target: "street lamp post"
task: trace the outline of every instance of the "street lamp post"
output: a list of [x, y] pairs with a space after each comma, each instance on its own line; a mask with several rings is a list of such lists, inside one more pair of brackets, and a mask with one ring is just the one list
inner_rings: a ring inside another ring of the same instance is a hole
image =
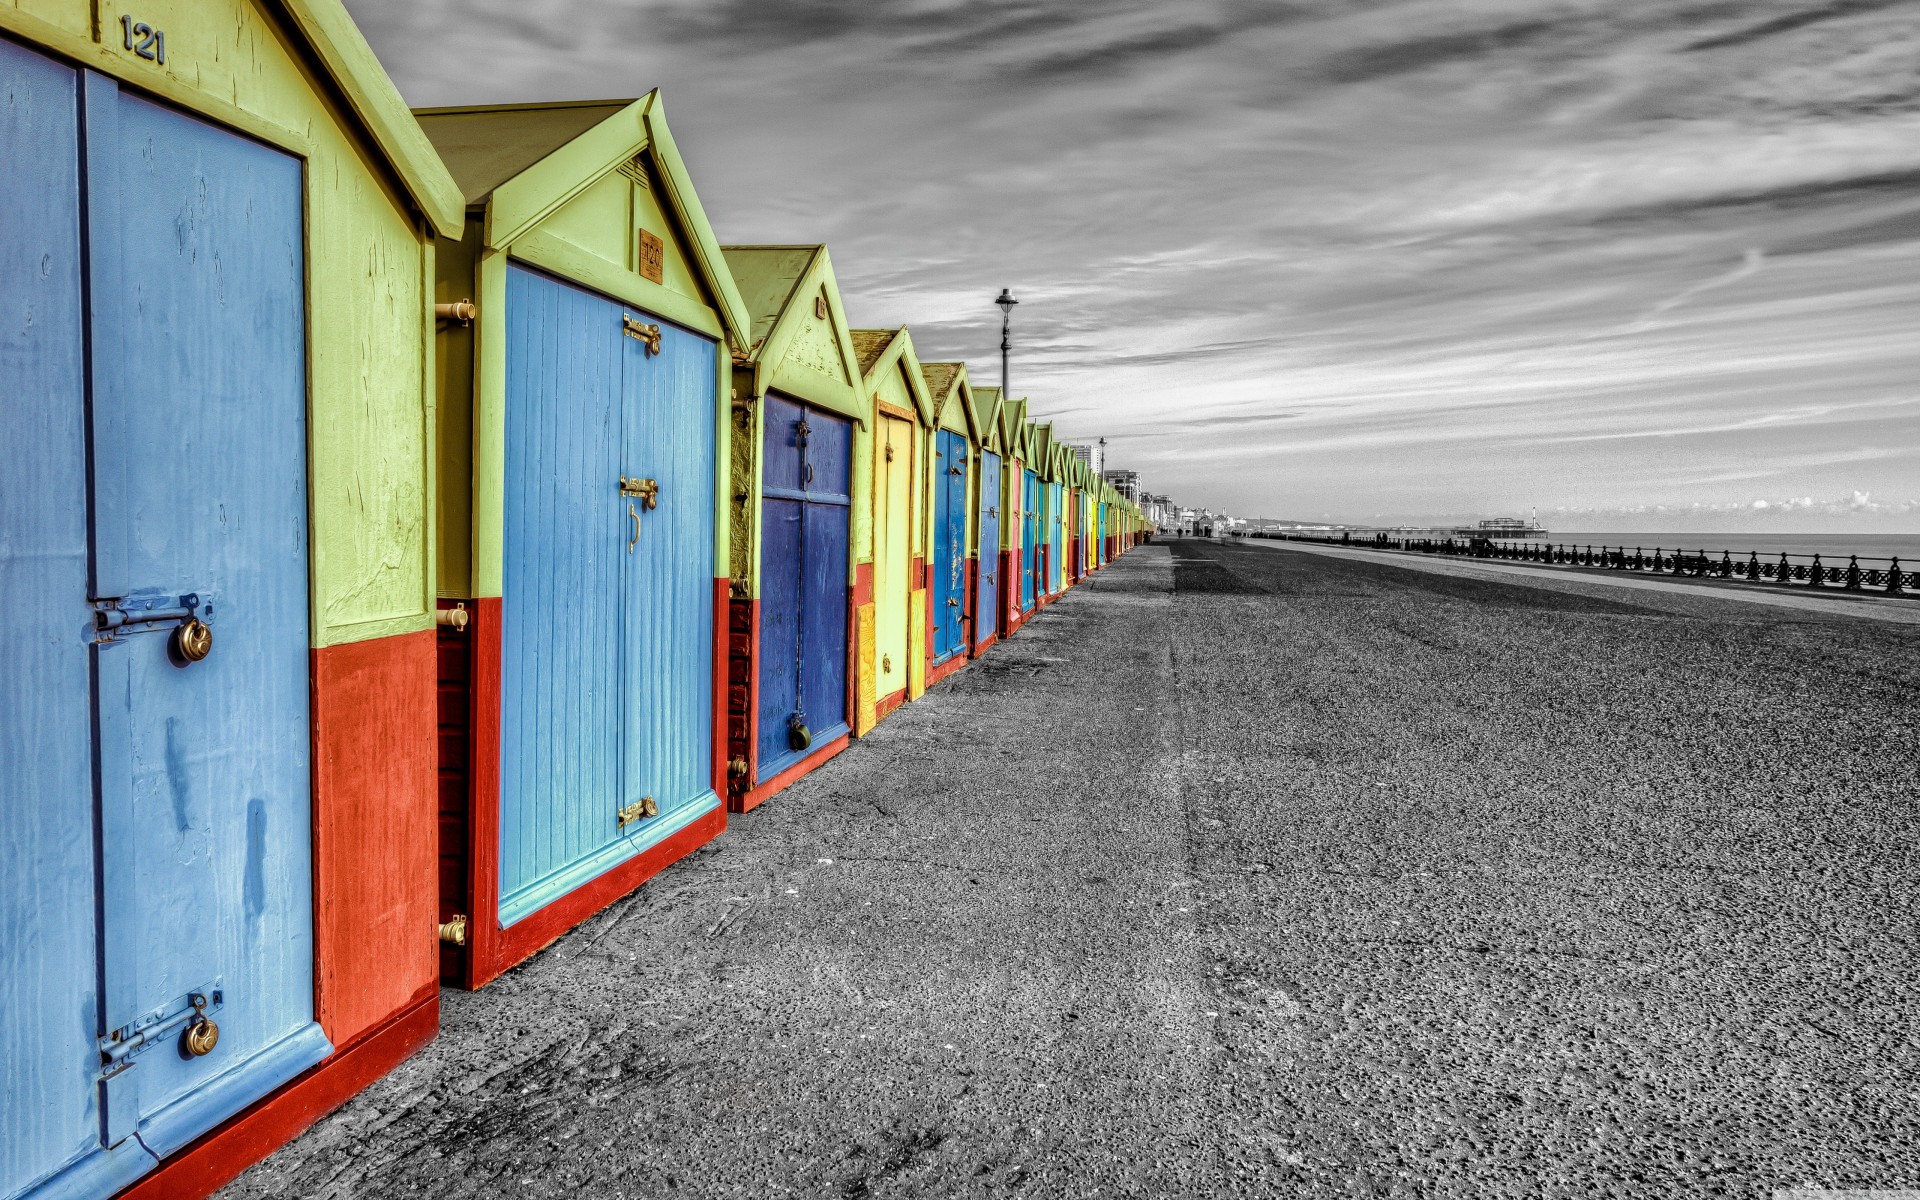
[[1010, 319], [1012, 307], [1018, 303], [1009, 290], [1004, 288], [995, 302], [1003, 310], [1003, 321], [1002, 336], [1000, 347], [1002, 363], [1001, 384], [1001, 393], [1003, 401], [1010, 399], [1008, 388], [1008, 369], [1010, 346]]

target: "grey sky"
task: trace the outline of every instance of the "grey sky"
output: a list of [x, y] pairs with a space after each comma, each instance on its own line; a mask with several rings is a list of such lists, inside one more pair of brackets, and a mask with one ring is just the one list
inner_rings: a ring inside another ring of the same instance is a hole
[[723, 241], [827, 241], [854, 321], [910, 325], [924, 357], [965, 359], [986, 382], [997, 380], [998, 288], [1018, 294], [1014, 388], [1072, 439], [1107, 435], [1112, 459], [1182, 500], [1277, 516], [1430, 518], [1539, 510], [1555, 528], [1915, 530], [1920, 518], [1920, 4], [1909, 0], [1419, 0], [1413, 3], [990, 3], [725, 0], [627, 4], [606, 0], [349, 0], [349, 6], [412, 104], [638, 95], [658, 85], [705, 206]]

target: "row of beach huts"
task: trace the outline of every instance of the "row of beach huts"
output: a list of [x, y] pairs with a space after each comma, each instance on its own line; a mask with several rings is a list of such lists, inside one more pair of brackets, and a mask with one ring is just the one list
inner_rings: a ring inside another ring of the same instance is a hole
[[964, 364], [921, 362], [907, 329], [850, 329], [825, 246], [720, 246], [653, 94], [636, 100], [408, 111], [338, 0], [5, 0], [0, 18], [0, 789], [0, 1197], [205, 1196], [432, 1038], [441, 986], [482, 987], [845, 747], [1150, 532], [1136, 508], [1083, 465], [1021, 401], [973, 383]]

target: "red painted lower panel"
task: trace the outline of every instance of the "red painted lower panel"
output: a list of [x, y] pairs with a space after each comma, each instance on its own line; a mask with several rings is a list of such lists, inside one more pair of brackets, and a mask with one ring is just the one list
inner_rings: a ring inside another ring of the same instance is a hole
[[759, 601], [731, 596], [728, 605], [729, 637], [727, 652], [728, 674], [726, 742], [729, 763], [727, 802], [730, 811], [741, 812], [740, 799], [750, 787], [753, 764], [756, 756], [758, 699], [757, 659], [760, 622]]
[[981, 657], [994, 645], [1000, 640], [997, 634], [989, 634], [987, 638], [973, 648], [972, 655], [975, 658]]
[[426, 631], [323, 648], [312, 651], [314, 933], [316, 1015], [331, 1042], [343, 1046], [390, 1019], [437, 983], [436, 634]]
[[432, 987], [410, 1007], [351, 1046], [343, 1048], [241, 1114], [235, 1116], [160, 1163], [153, 1172], [121, 1193], [118, 1200], [202, 1200], [239, 1176], [244, 1170], [283, 1146], [432, 1040], [438, 1026], [438, 990]]
[[872, 562], [856, 563], [853, 590], [853, 605], [856, 610], [860, 607], [874, 602], [874, 566]]
[[710, 734], [713, 758], [712, 785], [716, 795], [724, 798], [727, 794], [729, 743], [728, 737], [729, 617], [729, 579], [722, 577], [714, 581], [712, 668], [712, 725]]
[[850, 736], [842, 735], [824, 746], [812, 755], [738, 797], [734, 812], [750, 811], [799, 779], [810, 773], [845, 749], [851, 742]]
[[927, 686], [931, 686], [966, 666], [972, 660], [967, 655], [956, 653], [943, 663], [930, 666], [927, 677]]
[[882, 719], [901, 706], [906, 702], [907, 696], [906, 688], [902, 688], [889, 696], [880, 698], [876, 704], [876, 720]]
[[727, 811], [722, 804], [708, 814], [626, 862], [610, 870], [503, 930], [497, 926], [497, 904], [486, 923], [492, 930], [490, 958], [476, 964], [474, 987], [482, 986], [506, 970], [532, 956], [580, 923], [630, 892], [667, 867], [717, 838], [726, 829]]

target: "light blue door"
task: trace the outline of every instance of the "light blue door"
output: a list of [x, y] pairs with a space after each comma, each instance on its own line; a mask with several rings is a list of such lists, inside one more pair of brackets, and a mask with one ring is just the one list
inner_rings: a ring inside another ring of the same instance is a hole
[[1028, 470], [1023, 472], [1023, 526], [1021, 543], [1021, 607], [1023, 611], [1032, 609], [1036, 601], [1041, 520], [1041, 497], [1038, 477], [1034, 471]]
[[[42, 604], [59, 615], [42, 637], [5, 630], [6, 691], [27, 687], [32, 703], [0, 708], [1, 823], [0, 1020], [0, 1196], [44, 1183], [66, 1195], [103, 1196], [331, 1052], [313, 1016], [306, 516], [304, 252], [300, 164], [285, 155], [0, 42], [0, 160], [34, 168], [0, 172], [0, 260], [8, 260], [0, 337], [21, 353], [0, 354], [0, 401], [8, 437], [30, 437], [33, 454], [10, 456], [0, 510], [0, 602], [30, 626]], [[90, 376], [92, 405], [84, 427], [79, 372]], [[75, 209], [85, 214], [85, 277]]]
[[980, 456], [980, 482], [978, 500], [978, 576], [975, 606], [975, 645], [981, 644], [997, 634], [1000, 608], [999, 589], [1001, 524], [1001, 460], [999, 455], [983, 450]]
[[715, 383], [713, 342], [664, 324], [659, 355], [627, 333], [628, 321], [654, 323], [598, 294], [514, 264], [507, 275], [506, 438], [502, 620], [500, 920], [509, 925], [630, 858], [711, 808], [712, 492]]

